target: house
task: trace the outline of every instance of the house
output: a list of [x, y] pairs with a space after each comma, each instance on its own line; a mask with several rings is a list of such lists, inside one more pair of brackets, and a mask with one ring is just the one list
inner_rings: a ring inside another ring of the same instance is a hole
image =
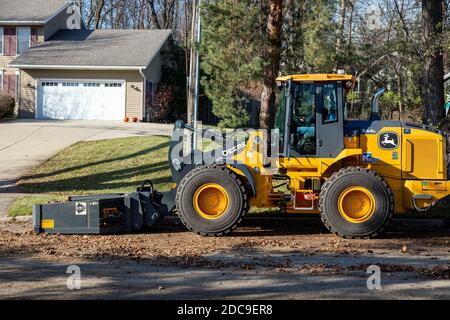
[[[17, 116], [24, 118], [51, 119], [122, 120], [126, 117], [145, 120], [147, 108], [151, 105], [156, 86], [161, 78], [161, 69], [165, 62], [164, 51], [168, 48], [171, 37], [171, 30], [88, 30], [82, 22], [77, 7], [65, 0], [0, 0], [0, 31], [3, 35], [1, 45], [0, 68], [2, 76], [0, 89], [16, 98], [17, 106]], [[78, 19], [81, 21], [75, 30], [71, 24]]]
[[[25, 1], [13, 0], [0, 0], [0, 91], [3, 91], [13, 97], [18, 98], [19, 84], [19, 70], [8, 65], [18, 56], [37, 44], [45, 41], [49, 38], [59, 29], [65, 28], [66, 22], [68, 15], [66, 11], [69, 4], [63, 0], [34, 1], [34, 0]], [[40, 5], [35, 5], [39, 2], [43, 3]]]

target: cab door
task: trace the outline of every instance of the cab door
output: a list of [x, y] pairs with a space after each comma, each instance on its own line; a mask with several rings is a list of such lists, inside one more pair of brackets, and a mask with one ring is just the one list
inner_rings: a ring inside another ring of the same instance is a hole
[[343, 124], [344, 120], [343, 101], [343, 93], [342, 82], [328, 82], [326, 83], [321, 83], [316, 85], [317, 120], [317, 157], [322, 158], [335, 158], [341, 153], [344, 148], [344, 135]]
[[288, 120], [289, 126], [289, 157], [297, 158], [316, 157], [317, 153], [317, 130], [316, 126], [317, 112], [318, 108], [317, 107], [316, 85], [313, 83], [300, 83], [294, 85], [290, 96], [288, 102], [290, 109], [288, 110], [290, 117]]
[[289, 156], [296, 158], [306, 158], [310, 157], [325, 158], [333, 158], [339, 155], [344, 148], [343, 117], [343, 91], [341, 82], [329, 82], [325, 83], [299, 83], [294, 85], [287, 103], [290, 107], [287, 113], [291, 116], [288, 120], [289, 126], [287, 132], [289, 132]]

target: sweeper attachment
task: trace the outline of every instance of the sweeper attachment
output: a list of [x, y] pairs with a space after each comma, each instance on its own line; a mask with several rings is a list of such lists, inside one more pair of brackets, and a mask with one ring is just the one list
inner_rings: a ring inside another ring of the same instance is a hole
[[39, 233], [44, 232], [50, 234], [102, 234], [127, 233], [141, 230], [152, 227], [164, 216], [168, 213], [167, 207], [162, 202], [163, 195], [153, 189], [153, 184], [150, 182], [146, 182], [133, 193], [127, 194], [118, 194], [70, 197], [66, 203], [55, 203], [43, 205], [34, 205], [33, 210], [33, 224], [35, 232]]

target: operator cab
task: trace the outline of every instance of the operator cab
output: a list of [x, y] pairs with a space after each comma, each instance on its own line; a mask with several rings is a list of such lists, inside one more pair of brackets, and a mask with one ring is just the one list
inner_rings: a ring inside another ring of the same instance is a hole
[[280, 102], [275, 121], [275, 126], [280, 132], [282, 154], [286, 157], [300, 158], [305, 157], [334, 158], [340, 154], [344, 148], [345, 95], [345, 91], [352, 88], [354, 84], [354, 77], [349, 75], [321, 74], [314, 75], [298, 75], [283, 77], [277, 79], [281, 92]]

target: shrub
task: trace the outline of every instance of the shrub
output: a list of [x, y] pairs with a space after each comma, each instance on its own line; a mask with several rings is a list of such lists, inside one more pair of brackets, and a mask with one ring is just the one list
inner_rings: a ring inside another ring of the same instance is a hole
[[15, 99], [10, 96], [2, 94], [0, 94], [0, 119], [4, 119], [13, 117], [14, 113], [15, 105]]
[[171, 105], [175, 97], [174, 93], [176, 89], [172, 86], [166, 85], [162, 85], [158, 87], [158, 88], [155, 94], [152, 102], [147, 110], [147, 117], [150, 122], [161, 122], [167, 119], [171, 109]]

